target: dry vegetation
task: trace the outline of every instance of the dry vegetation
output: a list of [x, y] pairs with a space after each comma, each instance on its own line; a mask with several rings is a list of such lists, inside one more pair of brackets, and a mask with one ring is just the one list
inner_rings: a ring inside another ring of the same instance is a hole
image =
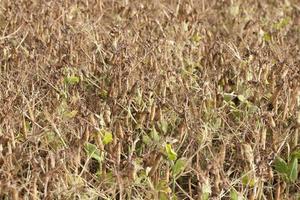
[[300, 3], [296, 0], [277, 1], [273, 0], [230, 1], [166, 0], [126, 0], [122, 1], [100, 0], [61, 0], [57, 1], [23, 0], [14, 1], [0, 0], [0, 9], [0, 199], [204, 199], [299, 199], [300, 183], [298, 177], [300, 110]]

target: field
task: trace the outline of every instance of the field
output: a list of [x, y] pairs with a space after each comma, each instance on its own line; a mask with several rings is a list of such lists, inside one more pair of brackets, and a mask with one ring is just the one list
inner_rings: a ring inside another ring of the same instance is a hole
[[300, 2], [296, 0], [223, 0], [57, 0], [22, 0], [16, 1], [0, 0], [0, 199], [8, 200], [25, 199], [57, 199], [150, 200], [154, 199], [165, 200], [251, 199], [264, 200], [300, 199], [299, 159], [300, 161]]

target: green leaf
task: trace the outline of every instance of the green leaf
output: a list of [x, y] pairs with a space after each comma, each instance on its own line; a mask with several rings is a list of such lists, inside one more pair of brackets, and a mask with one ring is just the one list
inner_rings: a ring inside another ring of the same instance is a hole
[[250, 103], [250, 104], [247, 105], [249, 114], [253, 114], [259, 111], [259, 107], [256, 106]]
[[202, 37], [197, 33], [193, 35], [191, 39], [193, 42], [197, 43], [201, 41]]
[[242, 178], [242, 183], [244, 186], [248, 186], [253, 187], [255, 186], [255, 179], [250, 177], [248, 176], [250, 175], [244, 175]]
[[297, 180], [298, 176], [298, 160], [299, 159], [295, 158], [289, 163], [288, 171], [289, 171], [288, 177], [291, 182], [295, 182]]
[[159, 195], [159, 199], [162, 200], [168, 200], [169, 199], [168, 194], [167, 194], [164, 192], [160, 192]]
[[75, 117], [78, 112], [77, 110], [73, 110], [73, 111], [68, 112], [70, 111], [63, 113], [63, 117], [70, 119]]
[[152, 138], [155, 142], [158, 142], [160, 139], [159, 133], [156, 131], [155, 127], [153, 127], [150, 133], [150, 134]]
[[168, 158], [168, 159], [173, 161], [177, 159], [177, 154], [172, 148], [171, 144], [166, 144], [165, 148]]
[[107, 131], [103, 131], [104, 133], [102, 140], [103, 140], [103, 144], [106, 144], [104, 145], [111, 143], [113, 141], [113, 137], [112, 133]]
[[106, 89], [101, 89], [99, 94], [100, 98], [104, 99], [105, 100], [108, 96], [108, 91], [104, 90]]
[[288, 167], [287, 163], [281, 158], [279, 157], [277, 157], [274, 162], [274, 166], [276, 171], [280, 173], [285, 174], [287, 175], [289, 170]]
[[88, 156], [95, 159], [100, 162], [102, 161], [102, 158], [100, 150], [98, 149], [96, 145], [90, 143], [86, 143], [84, 148]]
[[79, 77], [75, 76], [68, 76], [70, 77], [65, 77], [65, 81], [66, 83], [71, 85], [78, 84], [80, 80]]
[[242, 95], [238, 95], [237, 97], [241, 102], [245, 102], [247, 99]]
[[168, 123], [164, 120], [162, 120], [160, 124], [160, 127], [162, 131], [164, 134], [167, 133], [168, 127]]
[[79, 186], [84, 186], [85, 182], [84, 183], [83, 178], [77, 175], [68, 174], [67, 173], [66, 178], [67, 183], [73, 186], [77, 186], [81, 185]]
[[230, 199], [233, 200], [239, 200], [239, 197], [238, 193], [235, 189], [231, 189], [230, 194]]
[[292, 159], [295, 158], [300, 159], [300, 150], [298, 150], [294, 151], [291, 155]]
[[171, 193], [171, 188], [169, 186], [168, 182], [165, 180], [160, 180], [158, 184], [157, 184], [155, 188], [156, 188], [156, 190], [167, 194]]
[[278, 30], [282, 29], [283, 28], [288, 25], [291, 20], [291, 18], [290, 17], [286, 17], [282, 19], [278, 22], [273, 25], [274, 28]]
[[264, 33], [263, 38], [263, 40], [267, 42], [271, 41], [271, 35], [268, 33]]
[[143, 135], [142, 140], [146, 145], [149, 145], [151, 142], [151, 138], [147, 135]]
[[232, 94], [226, 93], [225, 93], [223, 97], [225, 99], [223, 100], [227, 102], [227, 103], [231, 101], [234, 97]]
[[177, 196], [175, 195], [177, 194], [173, 194], [171, 198], [171, 200], [179, 200]]
[[208, 181], [207, 183], [203, 185], [202, 190], [201, 200], [209, 200], [210, 195], [212, 191], [211, 190], [211, 186]]
[[57, 138], [57, 134], [54, 132], [50, 131], [46, 133], [45, 132], [46, 139], [49, 146], [55, 150], [55, 151], [60, 149], [63, 148], [64, 144], [64, 141], [58, 137]]
[[185, 158], [181, 158], [179, 159], [178, 159], [175, 163], [172, 168], [172, 172], [175, 177], [181, 173], [185, 168], [187, 164], [187, 159]]

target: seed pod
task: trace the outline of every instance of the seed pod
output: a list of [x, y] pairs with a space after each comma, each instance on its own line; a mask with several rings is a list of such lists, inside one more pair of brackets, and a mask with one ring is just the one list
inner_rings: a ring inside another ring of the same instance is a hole
[[77, 171], [79, 164], [80, 166], [81, 156], [81, 152], [82, 148], [80, 144], [76, 149], [75, 155], [73, 156], [75, 156], [74, 160], [76, 168]]
[[281, 75], [281, 79], [285, 80], [287, 73], [288, 75], [289, 68], [286, 68]]
[[25, 138], [26, 139], [28, 135], [27, 131], [28, 133], [26, 121], [24, 116], [23, 118], [23, 123], [22, 121], [23, 125], [22, 123], [23, 129], [23, 134]]
[[261, 132], [260, 139], [260, 144], [263, 150], [265, 149], [266, 143], [266, 139], [267, 129], [264, 128]]
[[273, 171], [271, 167], [268, 167], [268, 179], [271, 180], [272, 180], [274, 176]]
[[118, 80], [118, 93], [121, 94], [122, 92], [122, 85], [123, 87], [122, 80], [122, 75], [120, 71], [117, 78], [118, 78], [117, 82]]
[[280, 92], [282, 88], [283, 87], [278, 87], [274, 93], [271, 98], [271, 103], [272, 105], [276, 105], [277, 104], [277, 100], [279, 96]]
[[178, 128], [178, 132], [180, 137], [180, 141], [182, 141], [183, 140], [186, 129], [186, 126], [184, 121], [183, 121], [179, 124]]
[[104, 150], [104, 146], [102, 141], [101, 134], [97, 133], [96, 136], [96, 141], [97, 145], [102, 152]]
[[130, 95], [132, 95], [136, 92], [139, 87], [139, 84], [137, 80], [131, 88], [130, 91]]
[[32, 189], [32, 194], [31, 192], [32, 198], [34, 200], [38, 199], [38, 195], [37, 192], [38, 194], [37, 187], [37, 177], [34, 177]]
[[[285, 106], [284, 107], [283, 118], [282, 116], [283, 121], [286, 120], [287, 115], [289, 111], [289, 104], [290, 106], [289, 102], [286, 102]], [[287, 101], [288, 101], [288, 100], [287, 99]]]
[[219, 164], [219, 166], [223, 166], [224, 162], [225, 162], [226, 150], [226, 144], [223, 144], [221, 147], [218, 158]]
[[274, 93], [275, 91], [276, 86], [275, 88], [276, 85], [276, 83], [275, 79], [276, 81], [275, 75], [273, 72], [271, 75], [270, 85], [270, 89], [271, 93]]
[[296, 124], [297, 122], [297, 127], [300, 127], [300, 112], [299, 110], [297, 117]]
[[115, 84], [113, 83], [109, 89], [108, 93], [108, 97], [114, 98], [115, 96], [115, 92], [116, 94], [115, 89]]
[[244, 157], [247, 161], [248, 162], [251, 169], [255, 169], [254, 159], [254, 155], [252, 147], [248, 144], [246, 143], [242, 145], [242, 148]]
[[154, 165], [156, 156], [156, 152], [154, 151], [152, 151], [152, 152], [145, 155], [143, 159], [144, 167], [152, 167]]
[[87, 143], [89, 140], [90, 130], [89, 132], [89, 128], [87, 125], [86, 129], [83, 134], [81, 139], [83, 143]]
[[145, 112], [141, 112], [139, 118], [140, 116], [139, 121], [140, 125], [143, 125], [145, 122], [147, 114], [147, 112], [143, 111]]
[[17, 189], [14, 187], [13, 188], [12, 186], [11, 191], [12, 200], [19, 200], [19, 197]]
[[268, 79], [270, 68], [269, 70], [269, 66], [268, 66], [265, 64], [264, 64], [261, 69], [262, 69], [262, 74], [261, 78], [263, 83], [266, 84], [268, 83]]
[[103, 117], [104, 121], [106, 126], [109, 126], [111, 121], [111, 113], [108, 107], [104, 112]]
[[96, 127], [99, 125], [97, 124], [93, 114], [90, 114], [90, 120], [93, 126]]
[[163, 86], [162, 95], [162, 103], [165, 104], [166, 103], [166, 99], [167, 87], [165, 86]]
[[155, 120], [156, 121], [161, 121], [163, 117], [162, 116], [162, 111], [160, 106], [159, 106], [157, 111], [156, 109]]
[[123, 139], [124, 137], [124, 133], [120, 122], [117, 122], [116, 125], [116, 135], [119, 139]]
[[220, 192], [221, 179], [220, 174], [221, 173], [217, 172], [216, 171], [214, 181], [214, 185], [212, 193], [214, 195], [218, 195]]
[[8, 155], [12, 155], [12, 146], [10, 141], [7, 143]]
[[169, 94], [172, 96], [170, 97], [174, 105], [177, 105], [178, 103], [176, 93], [172, 92], [174, 93]]
[[149, 177], [153, 176], [157, 169], [158, 169], [159, 165], [162, 155], [160, 153], [156, 155], [154, 162], [150, 171], [148, 175], [149, 175]]
[[275, 192], [275, 200], [280, 200], [281, 198], [281, 184], [280, 183], [278, 184], [277, 185]]
[[297, 105], [298, 99], [299, 97], [300, 99], [300, 87], [293, 87], [292, 89], [291, 87], [292, 94], [290, 100], [289, 106], [290, 110], [294, 110]]
[[126, 170], [127, 172], [126, 174], [128, 175], [128, 179], [131, 181], [134, 181], [136, 178], [136, 168], [134, 164], [135, 163], [130, 162], [130, 164], [129, 162]]
[[117, 145], [117, 166], [120, 166], [121, 161], [121, 157], [122, 145], [120, 141], [119, 141]]
[[55, 159], [54, 155], [52, 151], [49, 151], [50, 167], [51, 169], [55, 168]]
[[170, 173], [171, 169], [170, 171], [170, 166], [168, 162], [166, 164], [166, 170], [165, 179], [167, 183], [170, 181]]
[[154, 101], [151, 107], [150, 116], [150, 121], [152, 122], [154, 120], [156, 112], [156, 104]]
[[255, 200], [255, 191], [251, 190], [248, 198], [250, 200]]
[[272, 115], [269, 115], [269, 122], [272, 128], [275, 128], [276, 126], [275, 122]]
[[15, 137], [13, 131], [10, 131], [10, 133], [11, 137], [10, 135], [11, 139], [12, 149], [15, 149], [16, 148], [16, 144]]

